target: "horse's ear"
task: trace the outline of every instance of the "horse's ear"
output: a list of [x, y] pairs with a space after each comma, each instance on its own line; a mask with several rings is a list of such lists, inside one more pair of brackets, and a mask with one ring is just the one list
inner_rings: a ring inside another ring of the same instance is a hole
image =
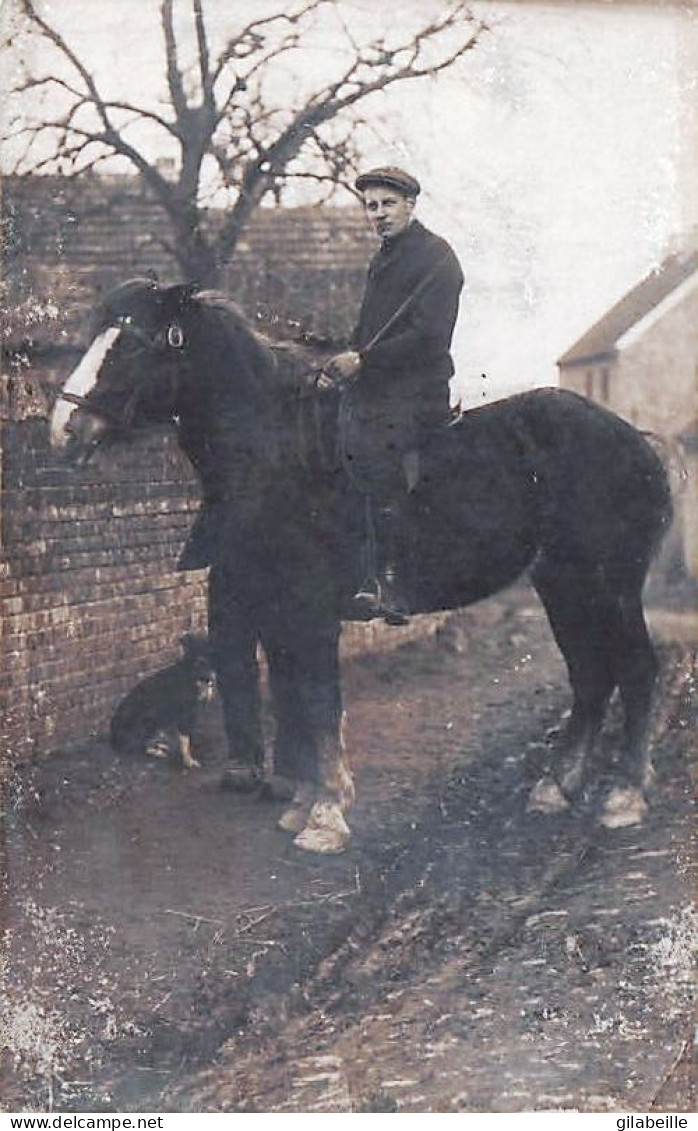
[[193, 298], [201, 288], [198, 283], [192, 282], [177, 284], [166, 289], [162, 294], [164, 304], [175, 310], [181, 310], [187, 307]]
[[124, 282], [107, 293], [97, 305], [90, 319], [93, 332], [117, 320], [134, 316], [138, 319], [146, 319], [157, 311], [159, 300], [159, 287], [151, 278], [137, 277]]

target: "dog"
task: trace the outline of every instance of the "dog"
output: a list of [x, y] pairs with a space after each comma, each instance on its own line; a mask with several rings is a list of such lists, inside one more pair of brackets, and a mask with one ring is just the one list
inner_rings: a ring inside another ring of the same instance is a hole
[[186, 634], [180, 638], [183, 654], [178, 661], [140, 682], [128, 693], [115, 710], [110, 723], [110, 743], [117, 753], [138, 754], [144, 753], [157, 757], [170, 757], [173, 745], [185, 769], [199, 768], [200, 764], [193, 755], [192, 736], [201, 707], [214, 697], [215, 679], [207, 636], [200, 634]]

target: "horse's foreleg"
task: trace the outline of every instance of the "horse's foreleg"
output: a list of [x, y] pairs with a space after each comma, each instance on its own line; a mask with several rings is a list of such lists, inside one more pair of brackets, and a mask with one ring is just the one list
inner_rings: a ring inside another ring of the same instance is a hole
[[296, 648], [296, 685], [307, 721], [313, 736], [317, 759], [316, 772], [317, 795], [309, 811], [305, 825], [294, 842], [300, 849], [325, 854], [342, 852], [351, 836], [345, 815], [353, 803], [355, 794], [353, 779], [346, 760], [343, 736], [343, 721], [339, 673], [338, 644], [339, 630], [334, 627], [306, 636], [302, 649]]
[[[306, 823], [293, 842], [297, 847], [307, 851], [325, 854], [335, 854], [345, 850], [351, 834], [345, 815], [355, 800], [354, 780], [346, 762], [341, 725], [335, 734], [325, 734], [318, 744], [319, 780], [317, 796], [308, 813]], [[301, 805], [295, 809], [298, 815], [302, 816], [303, 796], [298, 794], [295, 801]], [[293, 815], [289, 812], [284, 816], [290, 821]]]
[[264, 745], [261, 717], [258, 662], [256, 653], [257, 637], [250, 604], [236, 588], [237, 578], [221, 567], [213, 567], [209, 584], [209, 632], [212, 655], [222, 707], [230, 762], [223, 783], [233, 789], [245, 792], [258, 788], [263, 779], [264, 761]]

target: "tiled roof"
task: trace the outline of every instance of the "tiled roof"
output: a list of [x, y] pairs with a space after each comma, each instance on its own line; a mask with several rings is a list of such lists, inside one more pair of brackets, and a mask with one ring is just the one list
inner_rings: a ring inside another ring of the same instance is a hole
[[[0, 302], [0, 339], [13, 344], [25, 342], [33, 349], [79, 341], [84, 317], [98, 293], [127, 278], [154, 270], [164, 283], [180, 281], [180, 270], [166, 247], [170, 234], [168, 220], [160, 207], [144, 190], [137, 177], [86, 177], [74, 179], [54, 177], [10, 177], [3, 182], [1, 259], [4, 284]], [[341, 336], [356, 307], [373, 241], [360, 209], [353, 207], [258, 208], [245, 230], [232, 260], [224, 270], [221, 285], [232, 292], [251, 316], [260, 311], [283, 320], [288, 317], [312, 322], [310, 329]], [[221, 217], [211, 210], [206, 218], [214, 230]]]
[[620, 338], [698, 270], [698, 249], [671, 255], [622, 298], [569, 349], [558, 361], [559, 366], [573, 365], [613, 355]]

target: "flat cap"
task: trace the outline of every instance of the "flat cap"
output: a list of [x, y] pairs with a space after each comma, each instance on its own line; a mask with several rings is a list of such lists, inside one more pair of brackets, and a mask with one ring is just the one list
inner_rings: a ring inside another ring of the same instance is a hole
[[362, 192], [367, 188], [375, 186], [386, 185], [395, 189], [410, 198], [416, 198], [421, 191], [421, 187], [417, 179], [398, 167], [388, 167], [375, 168], [362, 174], [356, 179], [355, 186], [358, 191]]

